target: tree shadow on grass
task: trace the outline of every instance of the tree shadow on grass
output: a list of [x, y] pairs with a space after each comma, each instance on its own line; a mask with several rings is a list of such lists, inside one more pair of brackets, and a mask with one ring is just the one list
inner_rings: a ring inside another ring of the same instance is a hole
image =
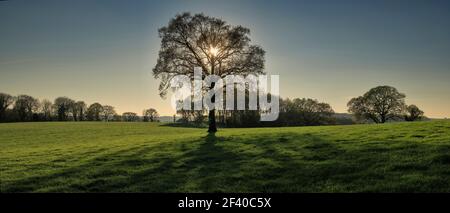
[[[425, 145], [403, 146], [403, 150], [395, 146], [389, 148], [384, 143], [343, 148], [337, 143], [316, 135], [307, 133], [271, 133], [256, 135], [251, 137], [234, 135], [225, 137], [209, 134], [194, 141], [179, 141], [129, 148], [110, 153], [100, 154], [77, 165], [68, 168], [56, 170], [47, 175], [33, 176], [2, 184], [2, 192], [50, 191], [67, 192], [330, 192], [369, 191], [398, 191], [431, 190], [435, 187], [448, 188], [448, 183], [439, 182], [422, 182], [420, 188], [415, 188], [397, 177], [402, 173], [413, 174], [425, 172], [428, 167], [420, 164], [396, 164], [399, 159], [391, 159], [391, 153], [416, 153], [425, 148]], [[416, 179], [408, 179], [415, 183]], [[441, 160], [435, 162], [442, 164]]]
[[214, 192], [219, 191], [217, 185], [218, 181], [216, 177], [224, 175], [224, 172], [232, 172], [239, 169], [239, 165], [234, 161], [240, 157], [236, 155], [237, 154], [227, 151], [216, 144], [222, 139], [212, 134], [208, 134], [199, 141], [184, 142], [180, 143], [195, 143], [196, 148], [186, 151], [180, 155], [168, 158], [162, 161], [158, 167], [145, 169], [141, 171], [131, 175], [128, 188], [133, 189], [130, 191], [161, 192], [181, 192], [185, 191], [196, 192]]
[[220, 175], [225, 172], [240, 169], [232, 160], [239, 157], [215, 145], [221, 138], [209, 133], [202, 141], [191, 141], [162, 144], [156, 146], [138, 147], [100, 155], [76, 166], [58, 170], [47, 175], [34, 176], [2, 184], [2, 192], [21, 192], [44, 191], [73, 192], [121, 192], [125, 191], [140, 192], [173, 192], [186, 190], [193, 191], [215, 191], [215, 176]]
[[165, 123], [161, 124], [161, 126], [170, 127], [174, 127], [191, 128], [204, 128], [208, 126], [205, 124], [188, 123], [184, 123], [178, 122], [174, 123], [172, 122], [170, 123]]

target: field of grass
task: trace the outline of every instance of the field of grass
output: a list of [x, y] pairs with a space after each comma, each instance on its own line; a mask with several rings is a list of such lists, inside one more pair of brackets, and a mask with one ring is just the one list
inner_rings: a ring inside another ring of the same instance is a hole
[[376, 125], [233, 129], [222, 129], [215, 135], [207, 135], [205, 129], [173, 127], [147, 123], [103, 123], [99, 122], [29, 123], [0, 124], [0, 176], [1, 192], [450, 192], [450, 121], [431, 121], [427, 122], [399, 123]]

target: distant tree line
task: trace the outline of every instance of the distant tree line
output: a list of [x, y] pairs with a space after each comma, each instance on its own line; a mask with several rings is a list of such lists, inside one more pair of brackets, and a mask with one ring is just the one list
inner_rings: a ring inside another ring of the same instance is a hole
[[[391, 121], [414, 121], [424, 119], [424, 112], [415, 105], [405, 105], [405, 94], [398, 92], [396, 88], [389, 86], [380, 86], [371, 89], [363, 95], [352, 99], [347, 103], [348, 111], [353, 114], [349, 117], [342, 113], [336, 114], [330, 105], [317, 100], [308, 98], [280, 99], [279, 116], [276, 121], [266, 122], [260, 122], [260, 110], [216, 110], [215, 117], [218, 125], [224, 127], [250, 127], [273, 126], [308, 126], [361, 123], [383, 123]], [[15, 97], [4, 93], [0, 93], [0, 122], [52, 121], [119, 121], [134, 122], [138, 121], [151, 122], [158, 122], [159, 113], [153, 108], [143, 110], [142, 117], [133, 112], [125, 112], [121, 115], [117, 114], [113, 106], [94, 103], [88, 106], [82, 101], [76, 101], [66, 97], [58, 97], [52, 102], [46, 99], [41, 101], [28, 95], [19, 95]], [[199, 126], [207, 125], [207, 109], [204, 110], [181, 110], [177, 112], [179, 116], [178, 123]], [[246, 108], [248, 108], [248, 94], [246, 94]]]
[[[406, 105], [404, 99], [406, 96], [393, 87], [389, 86], [380, 86], [370, 90], [362, 96], [351, 99], [348, 103], [348, 111], [353, 114], [335, 113], [330, 104], [321, 102], [317, 100], [309, 98], [280, 99], [279, 116], [276, 121], [264, 122], [260, 122], [260, 111], [256, 110], [216, 110], [215, 116], [216, 116], [217, 125], [224, 127], [242, 127], [281, 126], [310, 126], [343, 124], [366, 123], [384, 123], [390, 121], [414, 121], [424, 119], [424, 112], [415, 105]], [[181, 123], [199, 126], [206, 125], [206, 110], [195, 111], [193, 110], [181, 110], [177, 112], [180, 118], [177, 121]], [[246, 104], [248, 104], [248, 95], [246, 98]]]
[[[216, 121], [218, 126], [225, 127], [249, 127], [272, 126], [303, 126], [326, 125], [335, 124], [336, 120], [334, 117], [334, 112], [330, 105], [326, 103], [322, 103], [316, 100], [307, 98], [283, 99], [280, 98], [279, 115], [277, 121], [265, 122], [260, 121], [260, 110], [216, 110]], [[180, 117], [177, 122], [188, 124], [197, 125], [197, 126], [206, 125], [206, 110], [179, 110], [177, 113]], [[248, 97], [246, 97], [246, 109], [248, 109]]]
[[19, 95], [15, 97], [5, 93], [0, 93], [0, 122], [19, 122], [42, 121], [125, 121], [132, 122], [136, 121], [153, 122], [157, 122], [159, 116], [157, 111], [152, 108], [144, 110], [142, 116], [138, 116], [137, 113], [131, 112], [126, 112], [121, 115], [117, 114], [113, 106], [107, 105], [103, 105], [99, 103], [94, 103], [88, 106], [84, 101], [76, 101], [67, 97], [58, 97], [52, 102], [47, 99], [40, 100], [28, 95]]

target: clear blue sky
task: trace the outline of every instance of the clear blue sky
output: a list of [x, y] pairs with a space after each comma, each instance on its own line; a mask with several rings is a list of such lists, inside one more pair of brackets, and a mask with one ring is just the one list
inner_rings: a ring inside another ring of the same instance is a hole
[[232, 24], [239, 24], [250, 28], [252, 41], [267, 50], [266, 71], [270, 74], [280, 74], [281, 92], [282, 97], [309, 97], [330, 103], [336, 112], [346, 112], [346, 102], [351, 98], [362, 94], [372, 87], [380, 85], [392, 85], [407, 95], [407, 102], [417, 104], [431, 117], [450, 117], [450, 1], [425, 0], [415, 1], [408, 0], [367, 1], [361, 0], [347, 1], [323, 0], [299, 1], [207, 1], [185, 0], [175, 1], [53, 0], [26, 1], [15, 0], [11, 1], [0, 1], [0, 91], [14, 95], [27, 94], [40, 98], [54, 99], [58, 96], [67, 96], [77, 100], [84, 100], [89, 104], [96, 101], [115, 106], [118, 112], [132, 111], [140, 113], [144, 108], [154, 107], [164, 115], [173, 114], [168, 100], [162, 100], [157, 93], [158, 81], [152, 78], [151, 70], [155, 64], [160, 43], [157, 30], [166, 24], [175, 14], [187, 11], [193, 13], [202, 12], [208, 15], [220, 17]]

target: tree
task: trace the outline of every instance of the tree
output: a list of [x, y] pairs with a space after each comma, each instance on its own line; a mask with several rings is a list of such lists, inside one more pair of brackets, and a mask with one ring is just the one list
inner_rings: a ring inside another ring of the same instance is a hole
[[20, 121], [31, 121], [33, 118], [33, 112], [37, 111], [39, 106], [39, 104], [38, 100], [30, 96], [26, 95], [19, 95], [14, 105], [14, 109], [17, 113]]
[[151, 109], [147, 109], [143, 111], [143, 113], [144, 121], [148, 121], [152, 122], [156, 121], [159, 116], [158, 111], [157, 113], [156, 109], [150, 108]]
[[349, 107], [348, 111], [355, 114], [358, 119], [367, 119], [371, 120], [376, 123], [384, 123], [389, 120], [399, 117], [402, 113], [405, 107], [405, 103], [404, 101], [405, 95], [397, 91], [397, 89], [393, 87], [389, 86], [379, 86], [371, 89], [362, 96], [357, 97], [350, 100], [347, 105]]
[[[170, 80], [177, 75], [184, 75], [189, 76], [193, 81], [194, 67], [201, 67], [203, 71], [203, 78], [213, 74], [223, 77], [230, 74], [239, 74], [245, 76], [249, 74], [263, 74], [265, 52], [261, 47], [254, 45], [250, 45], [250, 40], [249, 36], [250, 30], [241, 26], [232, 26], [220, 19], [200, 14], [191, 15], [190, 13], [185, 13], [177, 15], [170, 21], [168, 25], [159, 29], [159, 35], [162, 40], [157, 63], [153, 70], [154, 77], [162, 79], [159, 88], [161, 97], [165, 97], [168, 89]], [[215, 109], [210, 109], [208, 114], [209, 120], [209, 125], [208, 132], [216, 132]], [[215, 104], [215, 96], [211, 96], [211, 102]], [[209, 89], [214, 88], [216, 84], [212, 83]]]
[[178, 114], [180, 115], [180, 119], [179, 117], [178, 122], [180, 122], [186, 124], [190, 122], [191, 120], [191, 115], [190, 111], [182, 109], [180, 110], [178, 110], [177, 113]]
[[139, 115], [138, 117], [137, 113], [131, 112], [126, 112], [122, 114], [122, 120], [125, 121], [130, 122], [134, 122], [139, 120]]
[[53, 106], [52, 102], [47, 99], [43, 99], [45, 100], [42, 100], [40, 106], [40, 110], [42, 114], [43, 118], [43, 120], [48, 121], [50, 121], [52, 118], [52, 106]]
[[5, 120], [5, 114], [6, 110], [14, 101], [13, 95], [12, 97], [11, 95], [4, 93], [0, 93], [0, 120], [1, 122], [4, 118]]
[[122, 121], [122, 116], [117, 114], [114, 114], [112, 120], [113, 121], [119, 122]]
[[69, 114], [71, 111], [75, 102], [71, 99], [67, 97], [59, 97], [55, 99], [54, 104], [55, 111], [57, 115], [58, 119], [58, 121], [66, 121], [68, 120]]
[[101, 114], [103, 110], [103, 106], [101, 104], [97, 103], [94, 103], [90, 105], [87, 110], [87, 119], [90, 121], [100, 121], [101, 119]]
[[415, 105], [410, 105], [405, 108], [405, 113], [404, 117], [406, 121], [413, 121], [422, 119], [424, 112], [421, 110]]
[[77, 121], [83, 121], [86, 115], [85, 116], [86, 109], [86, 105], [84, 101], [79, 101], [75, 103], [74, 102], [73, 108], [73, 112], [74, 120]]
[[116, 116], [116, 113], [114, 109], [115, 108], [109, 105], [103, 105], [103, 111], [101, 113], [102, 117], [103, 115], [103, 120], [107, 122], [112, 120], [114, 116], [115, 114]]
[[314, 99], [298, 98], [292, 100], [288, 99], [281, 99], [280, 104], [280, 113], [278, 121], [281, 125], [286, 126], [303, 126], [331, 124], [334, 122], [332, 117], [334, 112], [330, 105], [326, 103], [322, 103]]
[[205, 118], [204, 113], [206, 113], [202, 110], [193, 110], [195, 111], [191, 111], [191, 113], [193, 118], [193, 122], [198, 125], [202, 124], [204, 122]]

